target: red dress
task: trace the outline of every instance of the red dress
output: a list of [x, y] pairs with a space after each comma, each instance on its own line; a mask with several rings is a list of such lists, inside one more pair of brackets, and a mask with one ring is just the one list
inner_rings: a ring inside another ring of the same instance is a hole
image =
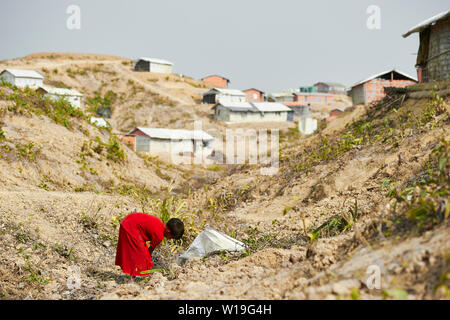
[[[159, 218], [143, 213], [132, 213], [123, 220], [120, 226], [118, 242], [116, 254], [115, 265], [119, 265], [123, 272], [135, 276], [146, 276], [150, 274], [141, 274], [142, 271], [151, 270], [153, 266], [151, 255], [156, 246], [160, 244], [163, 239], [165, 226]], [[150, 241], [150, 252], [146, 245], [146, 241]]]

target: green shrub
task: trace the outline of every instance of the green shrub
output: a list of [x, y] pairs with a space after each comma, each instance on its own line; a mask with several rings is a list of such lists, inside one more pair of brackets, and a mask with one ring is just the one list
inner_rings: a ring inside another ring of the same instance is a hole
[[108, 144], [105, 146], [107, 151], [107, 158], [115, 162], [120, 162], [126, 159], [126, 156], [118, 141], [117, 140], [115, 135], [111, 133]]
[[30, 161], [35, 161], [37, 157], [41, 150], [41, 148], [40, 147], [36, 147], [34, 143], [32, 142], [26, 143], [28, 144], [23, 145], [19, 142], [16, 146], [19, 157], [22, 158], [26, 159]]

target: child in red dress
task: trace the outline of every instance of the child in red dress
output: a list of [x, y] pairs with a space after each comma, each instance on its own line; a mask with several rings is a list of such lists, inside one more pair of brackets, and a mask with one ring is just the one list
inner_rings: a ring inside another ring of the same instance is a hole
[[[184, 232], [184, 225], [182, 221], [176, 218], [170, 219], [166, 225], [157, 217], [143, 213], [132, 213], [125, 218], [120, 225], [119, 235], [115, 261], [115, 265], [119, 265], [124, 273], [130, 274], [130, 280], [133, 281], [135, 276], [146, 276], [150, 273], [143, 274], [141, 272], [153, 269], [153, 263], [151, 256], [155, 247], [159, 245], [165, 236], [168, 239], [180, 239]], [[147, 242], [151, 242], [148, 247]]]

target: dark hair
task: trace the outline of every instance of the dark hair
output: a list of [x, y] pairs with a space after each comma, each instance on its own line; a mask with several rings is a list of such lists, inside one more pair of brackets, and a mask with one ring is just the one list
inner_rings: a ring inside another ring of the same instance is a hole
[[176, 218], [171, 218], [167, 223], [166, 225], [167, 227], [170, 231], [174, 238], [178, 240], [179, 239], [183, 236], [184, 230], [184, 225], [182, 221], [180, 219]]

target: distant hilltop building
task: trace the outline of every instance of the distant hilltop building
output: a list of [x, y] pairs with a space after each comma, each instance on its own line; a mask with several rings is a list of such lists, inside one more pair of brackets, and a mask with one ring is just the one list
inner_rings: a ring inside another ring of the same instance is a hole
[[336, 118], [346, 110], [343, 108], [336, 108], [332, 110], [331, 110], [329, 114], [329, 117], [327, 118], [327, 122], [329, 122], [335, 119]]
[[213, 107], [214, 111], [214, 118], [216, 121], [233, 122], [274, 122], [293, 121], [293, 111], [289, 108], [281, 103], [267, 102], [240, 102], [236, 103], [228, 102], [226, 103], [218, 103]]
[[159, 73], [168, 74], [172, 73], [173, 63], [169, 61], [163, 59], [140, 57], [136, 62], [134, 68], [135, 71], [151, 72], [155, 73]]
[[234, 89], [213, 88], [208, 91], [203, 93], [203, 103], [209, 104], [213, 104], [221, 102], [222, 103], [236, 103], [245, 102], [247, 98], [247, 94], [240, 90]]
[[82, 98], [83, 98], [83, 94], [74, 89], [58, 88], [46, 86], [42, 85], [36, 90], [41, 93], [43, 96], [48, 97], [53, 100], [64, 99], [66, 99], [73, 107], [77, 108], [81, 108]]
[[200, 79], [206, 84], [212, 86], [216, 88], [227, 88], [230, 82], [230, 80], [222, 76], [218, 75], [210, 75]]
[[265, 101], [265, 95], [263, 91], [253, 88], [249, 88], [251, 89], [243, 90], [243, 92], [247, 94], [247, 101], [252, 102], [261, 102]]
[[290, 102], [294, 102], [294, 92], [292, 91], [284, 91], [286, 92], [272, 93], [268, 94], [267, 99], [267, 101], [272, 102], [278, 102], [283, 103]]
[[299, 92], [306, 93], [310, 93], [317, 92], [317, 88], [314, 86], [301, 86], [303, 87], [299, 87]]
[[18, 87], [34, 87], [36, 88], [43, 85], [43, 81], [44, 77], [43, 75], [37, 72], [32, 70], [10, 69], [4, 69], [0, 74], [0, 78], [9, 83]]
[[298, 92], [293, 94], [293, 102], [291, 103], [286, 103], [286, 105], [300, 105], [300, 106], [317, 104], [324, 105], [332, 104], [333, 103], [335, 98], [335, 94], [330, 93], [310, 92], [311, 93], [303, 92]]
[[341, 94], [346, 94], [346, 86], [342, 84], [334, 82], [319, 82], [314, 84], [314, 86], [317, 90], [317, 92], [322, 93]]
[[426, 82], [450, 80], [450, 11], [445, 11], [420, 23], [408, 31], [403, 35], [404, 39], [413, 33], [418, 32], [420, 41], [416, 63], [417, 74], [419, 82]]
[[182, 154], [189, 153], [194, 154], [198, 152], [205, 152], [209, 156], [213, 150], [214, 138], [204, 131], [200, 130], [169, 129], [161, 128], [149, 128], [137, 127], [130, 131], [123, 139], [126, 143], [130, 145], [133, 151], [144, 153], [155, 153]]
[[371, 76], [354, 84], [349, 92], [349, 96], [353, 99], [353, 105], [363, 104], [367, 104], [378, 101], [385, 97], [384, 87], [405, 87], [417, 83], [417, 80], [413, 77], [405, 73], [395, 69], [391, 69]]

